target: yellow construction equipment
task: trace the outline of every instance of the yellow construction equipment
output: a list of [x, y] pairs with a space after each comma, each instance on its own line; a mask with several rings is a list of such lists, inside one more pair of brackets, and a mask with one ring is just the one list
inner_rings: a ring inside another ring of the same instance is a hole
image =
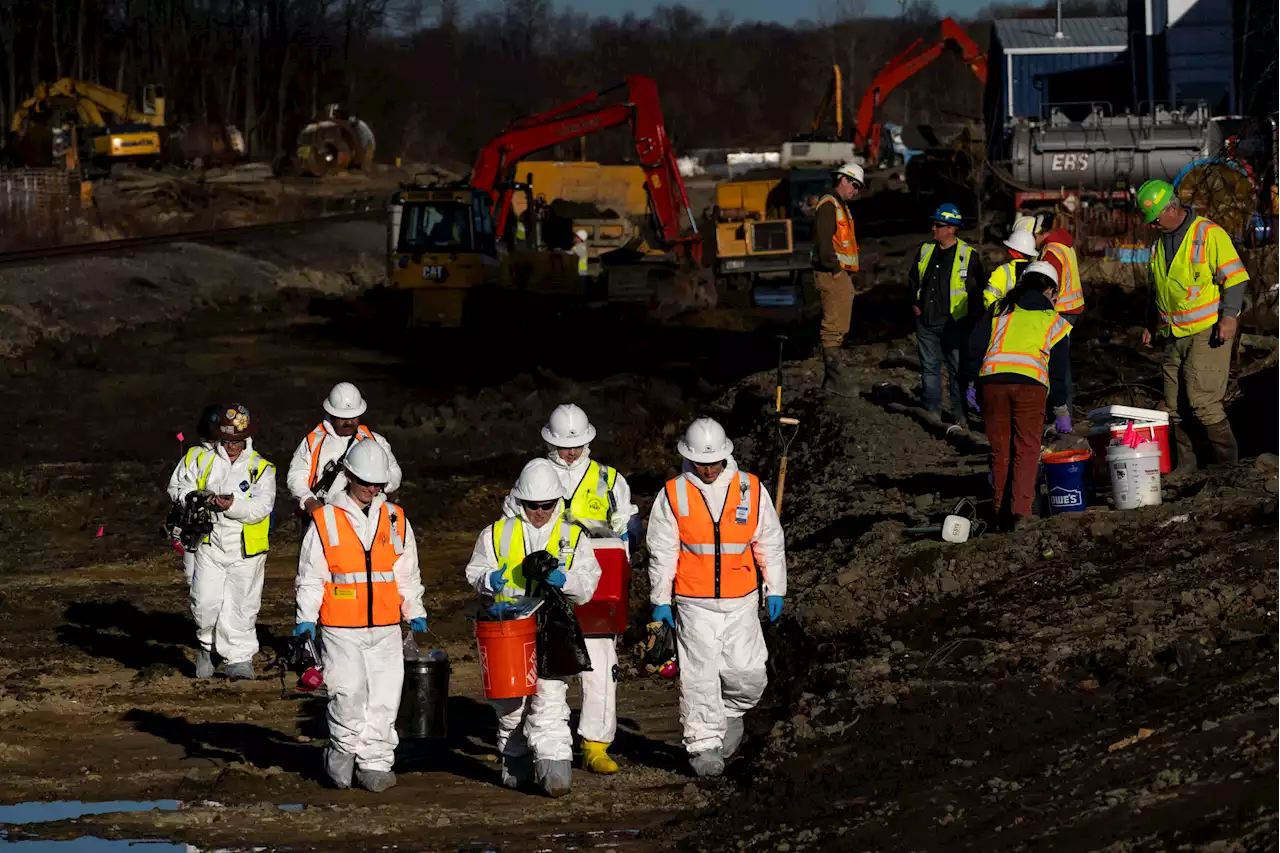
[[19, 148], [27, 152], [26, 159], [52, 159], [54, 153], [51, 145], [46, 153], [43, 143], [37, 153], [23, 143], [37, 127], [47, 128], [51, 141], [55, 130], [65, 132], [69, 129], [79, 142], [72, 149], [98, 166], [108, 168], [114, 162], [149, 161], [159, 157], [161, 150], [160, 130], [165, 126], [165, 101], [162, 88], [152, 85], [145, 86], [138, 99], [93, 83], [66, 78], [62, 78], [52, 83], [39, 83], [31, 96], [16, 109], [9, 126]]

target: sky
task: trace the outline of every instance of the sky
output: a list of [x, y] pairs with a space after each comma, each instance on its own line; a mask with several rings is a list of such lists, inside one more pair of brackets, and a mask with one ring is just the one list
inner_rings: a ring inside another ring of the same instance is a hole
[[[683, 5], [694, 9], [712, 19], [722, 12], [729, 12], [735, 21], [757, 20], [776, 22], [789, 25], [803, 19], [817, 21], [831, 17], [831, 10], [839, 6], [839, 0], [686, 0]], [[644, 17], [657, 5], [675, 5], [671, 0], [566, 0], [555, 5], [568, 6], [587, 14], [617, 17], [629, 11]], [[962, 17], [971, 15], [984, 6], [989, 5], [990, 0], [934, 0], [942, 14], [952, 14]], [[894, 0], [868, 0], [868, 15], [894, 15], [903, 8]]]

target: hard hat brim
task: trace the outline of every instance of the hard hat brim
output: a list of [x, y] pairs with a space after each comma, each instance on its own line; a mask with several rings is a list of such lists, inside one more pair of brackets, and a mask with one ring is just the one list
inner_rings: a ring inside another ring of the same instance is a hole
[[589, 424], [583, 436], [566, 440], [555, 436], [550, 430], [549, 425], [542, 427], [541, 436], [545, 442], [558, 448], [567, 449], [586, 446], [592, 442], [596, 436], [597, 432], [594, 426]]
[[684, 440], [679, 441], [677, 447], [678, 451], [682, 457], [692, 462], [700, 464], [713, 464], [721, 461], [725, 461], [732, 455], [733, 447], [733, 441], [726, 439], [723, 448], [719, 451], [702, 453], [695, 451], [686, 444]]
[[349, 409], [340, 409], [331, 405], [327, 398], [323, 404], [324, 411], [330, 415], [337, 418], [349, 418], [358, 417], [366, 412], [367, 408], [367, 403], [363, 401], [359, 406]]

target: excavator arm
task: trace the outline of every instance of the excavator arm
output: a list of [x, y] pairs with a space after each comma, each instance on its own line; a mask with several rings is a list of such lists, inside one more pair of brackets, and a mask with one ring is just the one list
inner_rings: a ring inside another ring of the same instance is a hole
[[[499, 239], [503, 236], [514, 190], [506, 184], [519, 177], [512, 174], [517, 163], [528, 155], [560, 143], [616, 126], [629, 125], [639, 163], [646, 176], [646, 192], [659, 234], [664, 243], [697, 260], [701, 259], [701, 241], [673, 150], [667, 137], [655, 82], [647, 77], [629, 74], [623, 84], [584, 96], [552, 110], [518, 120], [505, 132], [492, 140], [480, 150], [473, 166], [470, 183], [473, 188], [487, 192], [493, 200], [493, 212]], [[625, 102], [592, 108], [594, 104], [625, 86], [627, 94]], [[691, 234], [682, 234], [682, 218], [686, 214], [689, 219]]]
[[941, 21], [942, 39], [921, 51], [924, 39], [919, 39], [882, 68], [864, 93], [859, 106], [854, 133], [854, 142], [857, 150], [864, 153], [870, 164], [878, 163], [881, 134], [881, 124], [875, 121], [876, 110], [886, 97], [900, 85], [939, 57], [949, 46], [957, 49], [966, 65], [979, 81], [985, 84], [987, 77], [987, 57], [969, 35], [949, 16]]

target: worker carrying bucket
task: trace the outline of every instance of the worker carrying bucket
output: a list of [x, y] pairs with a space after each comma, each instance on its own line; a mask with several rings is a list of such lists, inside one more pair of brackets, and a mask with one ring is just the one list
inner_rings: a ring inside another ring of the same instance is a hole
[[733, 445], [718, 422], [702, 417], [691, 424], [676, 447], [684, 460], [682, 474], [668, 482], [653, 503], [647, 534], [653, 618], [676, 629], [680, 688], [680, 715], [691, 766], [698, 776], [719, 776], [743, 739], [745, 713], [758, 703], [767, 683], [767, 652], [758, 614], [761, 587], [771, 622], [781, 617], [787, 582], [783, 531], [771, 498], [756, 476], [740, 470], [732, 456]]
[[[602, 575], [591, 601], [576, 609], [590, 659], [590, 669], [581, 675], [582, 706], [577, 733], [581, 740], [582, 768], [603, 775], [617, 772], [618, 764], [606, 753], [616, 734], [617, 638], [626, 630], [631, 578], [630, 554], [640, 545], [642, 525], [629, 486], [623, 474], [591, 457], [591, 444], [598, 433], [583, 410], [573, 403], [555, 407], [540, 434], [547, 448], [547, 457], [560, 481], [569, 519], [586, 527]], [[502, 509], [505, 517], [516, 517], [521, 502], [509, 494]]]
[[321, 652], [324, 682], [328, 692], [327, 718], [329, 741], [324, 757], [326, 773], [338, 788], [349, 788], [353, 780], [366, 789], [378, 793], [395, 785], [394, 754], [398, 741], [396, 723], [405, 671], [401, 621], [407, 621], [413, 632], [427, 631], [415, 537], [402, 508], [386, 500], [383, 491], [391, 477], [390, 457], [376, 441], [360, 441], [344, 457], [345, 487], [312, 513], [312, 523], [301, 546], [296, 584], [296, 637], [315, 637], [318, 624], [323, 630]]
[[501, 518], [481, 531], [465, 574], [487, 608], [476, 628], [486, 695], [498, 717], [497, 747], [502, 761], [501, 778], [505, 787], [515, 788], [534, 779], [547, 794], [556, 798], [569, 792], [571, 785], [572, 737], [568, 724], [567, 683], [561, 678], [539, 677], [536, 668], [536, 626], [533, 614], [540, 602], [528, 600], [537, 584], [525, 575], [526, 557], [542, 564], [545, 554], [557, 562], [541, 582], [559, 589], [572, 604], [585, 605], [595, 592], [601, 574], [592, 545], [583, 528], [567, 518], [560, 477], [549, 459], [536, 459], [525, 465], [510, 495], [519, 504], [515, 516]]

